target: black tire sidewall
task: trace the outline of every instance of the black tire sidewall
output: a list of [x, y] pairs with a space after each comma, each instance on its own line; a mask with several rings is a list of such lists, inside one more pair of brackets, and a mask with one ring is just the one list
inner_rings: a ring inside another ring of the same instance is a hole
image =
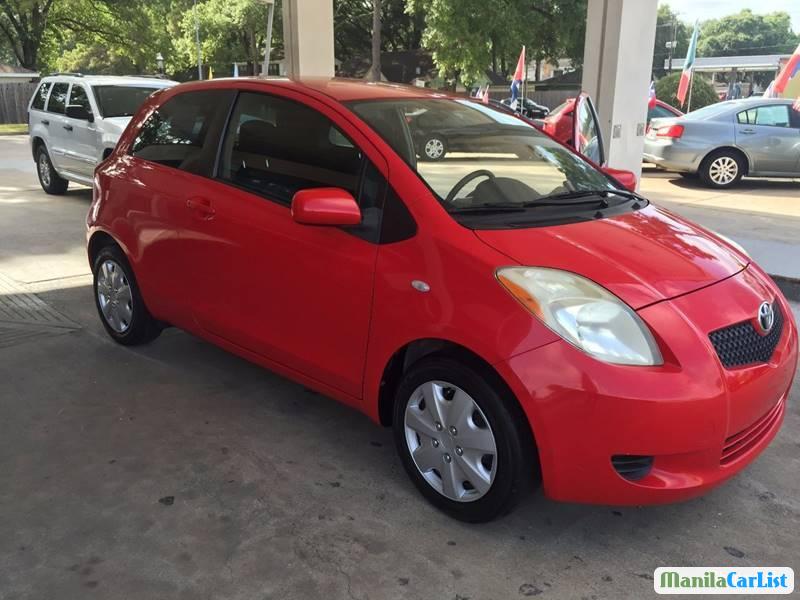
[[[65, 193], [68, 187], [68, 181], [60, 177], [55, 170], [45, 146], [41, 144], [36, 153], [36, 170], [38, 179], [42, 188], [46, 193], [54, 195], [60, 195]], [[50, 171], [50, 185], [46, 186], [42, 180], [39, 168], [39, 162], [43, 155], [48, 163]]]
[[[715, 189], [726, 189], [731, 188], [738, 184], [744, 175], [745, 164], [743, 162], [741, 157], [736, 153], [722, 150], [718, 151], [712, 153], [704, 159], [698, 172], [699, 175], [704, 184]], [[732, 181], [726, 184], [720, 184], [713, 181], [710, 176], [710, 166], [713, 161], [723, 156], [727, 156], [736, 162], [737, 166], [737, 175]]]
[[[123, 345], [135, 345], [145, 343], [157, 337], [160, 332], [159, 324], [151, 316], [144, 303], [133, 271], [127, 259], [119, 246], [110, 245], [101, 249], [95, 258], [93, 265], [93, 289], [94, 299], [99, 318], [109, 336], [117, 342]], [[133, 314], [130, 325], [127, 330], [121, 333], [116, 331], [107, 323], [100, 306], [97, 290], [98, 280], [98, 272], [101, 264], [109, 259], [114, 261], [122, 269], [130, 287], [133, 307]]]
[[[397, 389], [394, 406], [393, 425], [395, 443], [405, 470], [419, 491], [435, 506], [454, 518], [469, 522], [485, 522], [508, 512], [529, 488], [533, 480], [534, 475], [531, 465], [533, 458], [529, 444], [525, 443], [524, 433], [515, 421], [503, 398], [481, 375], [470, 368], [452, 359], [444, 357], [435, 357], [425, 359], [410, 369], [406, 374]], [[491, 489], [480, 499], [470, 502], [458, 502], [448, 499], [430, 486], [416, 467], [405, 440], [404, 415], [407, 402], [416, 388], [423, 383], [432, 380], [442, 380], [456, 385], [471, 395], [485, 415], [494, 434], [497, 446], [496, 473]]]

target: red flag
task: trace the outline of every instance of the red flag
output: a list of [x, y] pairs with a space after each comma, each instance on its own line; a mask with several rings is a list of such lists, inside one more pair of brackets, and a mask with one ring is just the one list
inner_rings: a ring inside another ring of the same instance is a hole
[[795, 102], [794, 102], [792, 107], [793, 107], [794, 110], [800, 112], [800, 98], [799, 96]]
[[657, 100], [656, 94], [655, 85], [654, 81], [651, 81], [648, 98], [648, 108], [655, 108], [657, 104], [656, 100]]
[[489, 98], [490, 100], [489, 93], [489, 89], [490, 85], [488, 83], [485, 90], [483, 93], [482, 98], [482, 102], [485, 104], [489, 104]]
[[677, 98], [681, 106], [684, 105], [687, 97], [693, 72], [696, 55], [697, 40], [699, 32], [699, 23], [696, 23], [691, 40], [681, 75], [677, 94]]
[[779, 96], [783, 93], [790, 80], [800, 71], [800, 44], [787, 63], [776, 78], [774, 84], [774, 92]]

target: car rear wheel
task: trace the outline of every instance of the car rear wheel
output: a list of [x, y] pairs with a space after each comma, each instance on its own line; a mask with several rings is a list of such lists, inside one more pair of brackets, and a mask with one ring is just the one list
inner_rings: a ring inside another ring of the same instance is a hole
[[46, 193], [54, 195], [62, 195], [67, 191], [68, 185], [68, 181], [60, 177], [55, 170], [44, 145], [40, 145], [36, 156], [37, 172], [41, 187]]
[[99, 251], [93, 266], [94, 281], [93, 286], [97, 310], [105, 329], [112, 339], [123, 345], [137, 345], [147, 343], [159, 336], [163, 326], [150, 315], [143, 301], [131, 267], [120, 248], [110, 244]]
[[430, 136], [423, 142], [420, 155], [426, 160], [433, 161], [442, 160], [447, 152], [447, 146], [445, 140], [439, 136]]
[[699, 175], [702, 181], [707, 185], [716, 188], [728, 188], [737, 184], [741, 179], [744, 174], [745, 169], [745, 165], [740, 155], [734, 152], [726, 150], [723, 150], [712, 153], [704, 160], [699, 170]]
[[436, 507], [457, 519], [469, 522], [485, 522], [509, 511], [529, 489], [533, 479], [532, 468], [534, 452], [518, 415], [514, 416], [501, 396], [479, 373], [450, 358], [434, 357], [424, 360], [411, 368], [398, 386], [393, 422], [395, 443], [407, 473], [421, 493]]

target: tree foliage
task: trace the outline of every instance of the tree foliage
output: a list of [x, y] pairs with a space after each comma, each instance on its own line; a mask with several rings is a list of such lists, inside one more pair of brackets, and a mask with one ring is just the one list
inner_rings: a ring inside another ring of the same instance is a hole
[[21, 66], [34, 70], [38, 65], [39, 50], [48, 25], [48, 16], [55, 0], [0, 0], [0, 34]]
[[679, 19], [668, 4], [658, 4], [656, 34], [653, 58], [653, 74], [658, 77], [663, 76], [666, 72], [664, 65], [670, 55], [666, 44], [674, 39], [677, 44], [672, 54], [673, 58], [682, 58], [686, 56], [692, 31], [688, 25]]
[[522, 45], [526, 45], [528, 58], [534, 60], [555, 60], [566, 57], [581, 62], [587, 0], [495, 0], [491, 2], [484, 0], [408, 0], [408, 10], [412, 14], [425, 16], [424, 46], [432, 51], [435, 61], [444, 74], [458, 76], [468, 83], [483, 80], [487, 66], [498, 75], [507, 76], [514, 68]]
[[790, 15], [785, 12], [777, 12], [765, 15], [754, 14], [750, 9], [744, 9], [739, 13], [704, 22], [698, 41], [698, 56], [727, 56], [792, 53], [798, 43], [798, 36], [793, 32]]
[[[701, 74], [695, 73], [693, 82], [691, 88], [691, 109], [695, 110], [719, 101], [718, 96], [710, 82]], [[679, 73], [674, 73], [659, 79], [656, 83], [656, 92], [657, 98], [673, 106], [686, 110], [687, 106], [681, 107], [677, 97], [678, 86], [681, 74]]]

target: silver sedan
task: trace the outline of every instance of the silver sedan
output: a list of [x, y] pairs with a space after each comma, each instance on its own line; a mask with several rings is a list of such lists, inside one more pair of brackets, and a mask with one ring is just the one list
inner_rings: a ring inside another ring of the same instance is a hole
[[645, 140], [644, 159], [662, 168], [688, 175], [698, 175], [703, 182], [711, 187], [726, 188], [733, 186], [744, 176], [755, 177], [800, 177], [800, 112], [792, 108], [792, 100], [776, 99], [750, 98], [717, 103], [676, 118], [653, 119]]

